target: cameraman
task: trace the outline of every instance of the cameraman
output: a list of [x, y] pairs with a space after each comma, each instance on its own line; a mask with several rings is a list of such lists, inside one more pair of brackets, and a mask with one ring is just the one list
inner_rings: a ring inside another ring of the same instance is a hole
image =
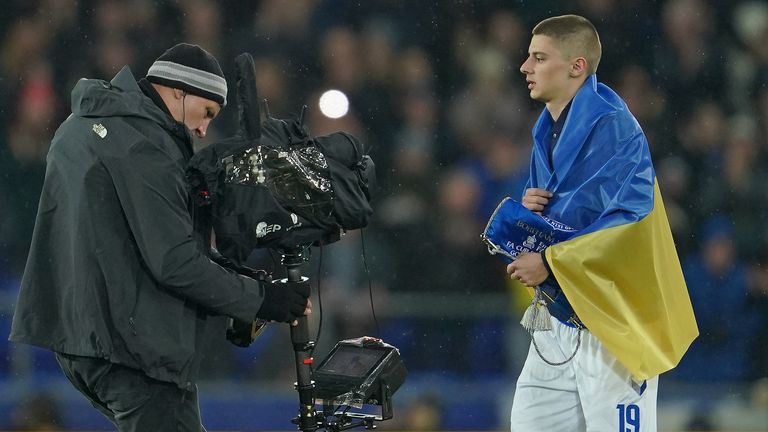
[[121, 431], [202, 430], [195, 382], [208, 337], [225, 334], [223, 315], [249, 322], [258, 317], [287, 323], [310, 313], [308, 287], [278, 287], [230, 271], [214, 263], [199, 220], [195, 221], [185, 176], [186, 165], [193, 153], [191, 132], [203, 138], [209, 125], [226, 103], [227, 85], [220, 66], [213, 56], [196, 45], [178, 44], [162, 54], [138, 83], [127, 66], [110, 81], [80, 79], [72, 92], [72, 113], [56, 132], [48, 154], [46, 174], [29, 255], [15, 311], [10, 339], [51, 349], [69, 380]]

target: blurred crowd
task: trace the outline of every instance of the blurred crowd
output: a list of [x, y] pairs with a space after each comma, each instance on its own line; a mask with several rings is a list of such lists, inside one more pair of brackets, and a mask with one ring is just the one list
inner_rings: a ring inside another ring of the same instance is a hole
[[[567, 13], [583, 14], [596, 25], [604, 48], [597, 79], [613, 87], [624, 98], [648, 136], [658, 178], [702, 335], [671, 377], [684, 382], [749, 381], [768, 376], [768, 150], [768, 5], [765, 1], [677, 0], [650, 2], [639, 0], [434, 1], [282, 0], [240, 1], [187, 0], [165, 1], [141, 0], [5, 0], [0, 24], [0, 197], [0, 287], [10, 300], [15, 296], [31, 236], [50, 138], [69, 112], [69, 93], [79, 77], [110, 79], [126, 64], [140, 77], [166, 48], [183, 41], [201, 45], [218, 57], [234, 89], [234, 56], [247, 50], [256, 59], [259, 95], [268, 99], [271, 116], [290, 117], [309, 105], [308, 126], [315, 136], [343, 130], [361, 138], [376, 164], [379, 181], [373, 225], [361, 233], [348, 233], [341, 245], [329, 247], [323, 257], [323, 287], [327, 302], [366, 304], [370, 282], [377, 296], [413, 292], [461, 298], [468, 304], [477, 295], [508, 292], [502, 261], [488, 255], [478, 238], [489, 216], [503, 196], [521, 197], [527, 176], [531, 143], [530, 129], [543, 106], [530, 100], [519, 67], [526, 56], [531, 28], [544, 17]], [[391, 331], [448, 339], [447, 347], [462, 351], [471, 338], [463, 333], [493, 326], [448, 318], [410, 321], [417, 328]], [[339, 119], [326, 118], [317, 107], [318, 94], [331, 88], [343, 91], [350, 98], [350, 113]], [[198, 147], [233, 134], [238, 110], [229, 106]], [[336, 318], [337, 331], [367, 323], [368, 308]], [[430, 350], [409, 353], [412, 368], [435, 366]], [[468, 367], [458, 352], [447, 359], [444, 366], [462, 374]], [[370, 276], [357, 264], [364, 243]], [[2, 320], [9, 320], [11, 305], [5, 305]]]

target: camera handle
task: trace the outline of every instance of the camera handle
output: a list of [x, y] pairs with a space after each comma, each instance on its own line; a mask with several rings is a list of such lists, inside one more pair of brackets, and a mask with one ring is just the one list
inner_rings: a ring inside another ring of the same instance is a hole
[[[311, 432], [318, 429], [315, 407], [314, 394], [315, 385], [311, 378], [311, 369], [313, 360], [310, 355], [315, 345], [315, 341], [310, 340], [308, 319], [305, 315], [298, 319], [298, 325], [290, 327], [290, 334], [295, 357], [297, 381], [295, 387], [299, 394], [300, 407], [298, 421], [299, 430], [306, 432]], [[308, 283], [308, 278], [301, 275], [300, 266], [305, 262], [305, 257], [301, 248], [290, 248], [282, 252], [282, 263], [285, 267], [287, 272], [287, 283]]]

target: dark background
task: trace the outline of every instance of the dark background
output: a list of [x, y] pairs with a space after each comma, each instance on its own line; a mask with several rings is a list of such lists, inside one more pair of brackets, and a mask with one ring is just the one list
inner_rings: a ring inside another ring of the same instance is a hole
[[[379, 186], [372, 225], [314, 253], [304, 272], [312, 278], [315, 307], [311, 329], [318, 328], [322, 301], [322, 333], [315, 357], [322, 358], [338, 339], [374, 334], [399, 347], [411, 375], [396, 396], [396, 418], [384, 428], [410, 430], [470, 429], [506, 430], [514, 383], [527, 351], [527, 336], [517, 324], [527, 300], [524, 291], [506, 280], [502, 262], [487, 254], [478, 237], [495, 205], [505, 196], [522, 196], [531, 148], [530, 128], [543, 107], [529, 100], [519, 67], [525, 58], [532, 26], [553, 14], [576, 13], [588, 17], [598, 29], [604, 49], [597, 78], [614, 88], [626, 101], [648, 136], [658, 177], [701, 332], [678, 369], [661, 377], [659, 419], [661, 430], [768, 429], [768, 230], [765, 223], [768, 204], [768, 3], [756, 1], [697, 0], [379, 1], [315, 0], [209, 1], [204, 0], [150, 1], [11, 0], [3, 2], [0, 25], [0, 327], [7, 334], [32, 231], [50, 138], [69, 112], [69, 92], [80, 77], [110, 79], [126, 63], [139, 77], [166, 48], [183, 41], [199, 44], [217, 56], [234, 89], [233, 56], [247, 50], [257, 59], [258, 89], [268, 99], [272, 116], [290, 117], [309, 105], [308, 125], [315, 136], [344, 129], [362, 139], [377, 165]], [[202, 417], [209, 430], [294, 429], [287, 421], [296, 413], [293, 360], [285, 326], [273, 325], [251, 348], [241, 349], [215, 340], [201, 388]], [[0, 341], [0, 429], [110, 430], [108, 426], [64, 380], [49, 352]], [[350, 113], [337, 121], [323, 117], [316, 105], [319, 93], [335, 87], [350, 96]], [[229, 135], [235, 128], [236, 110], [230, 105], [198, 147]], [[251, 258], [252, 265], [278, 271], [277, 255], [258, 250]], [[370, 291], [375, 301], [376, 322], [371, 312]]]

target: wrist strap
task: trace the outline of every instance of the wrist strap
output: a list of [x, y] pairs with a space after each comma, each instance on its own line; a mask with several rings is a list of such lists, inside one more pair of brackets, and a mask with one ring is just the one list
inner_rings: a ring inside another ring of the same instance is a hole
[[549, 275], [548, 277], [554, 278], [554, 275], [548, 262], [545, 255], [546, 249], [545, 249], [540, 252], [543, 263]]

